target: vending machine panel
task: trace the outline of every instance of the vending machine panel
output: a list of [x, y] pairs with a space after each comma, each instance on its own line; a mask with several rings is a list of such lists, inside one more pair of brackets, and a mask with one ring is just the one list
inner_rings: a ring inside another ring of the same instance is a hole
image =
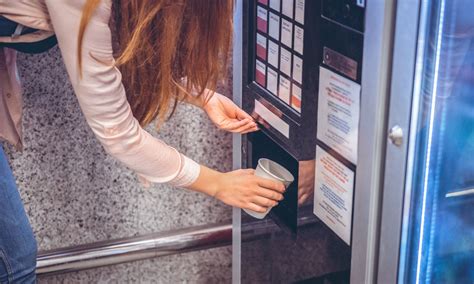
[[[350, 248], [353, 186], [356, 169], [357, 135], [357, 112], [361, 78], [364, 23], [364, 1], [357, 0], [252, 0], [243, 2], [243, 43], [242, 108], [256, 119], [261, 131], [245, 135], [242, 139], [242, 168], [255, 168], [260, 157], [275, 161], [291, 172], [296, 179], [285, 192], [284, 200], [274, 207], [263, 221], [258, 221], [242, 212], [241, 278], [243, 282], [264, 283], [284, 283], [300, 281], [319, 281], [331, 279], [336, 283], [347, 283], [350, 267], [351, 252]], [[316, 174], [325, 174], [321, 169], [318, 153], [324, 153], [324, 157], [348, 177], [345, 181], [348, 195], [340, 198], [333, 194], [329, 201], [322, 188], [329, 194], [332, 188], [314, 182]], [[331, 211], [339, 218], [325, 218], [332, 205], [330, 200], [345, 203], [338, 203], [343, 209]], [[338, 111], [354, 119], [347, 123], [337, 114], [330, 111]], [[263, 239], [245, 239], [257, 232]], [[320, 99], [327, 107], [321, 111]], [[338, 222], [342, 226], [332, 226], [329, 222]], [[320, 93], [335, 95], [329, 99]], [[347, 131], [346, 136], [336, 131]], [[308, 186], [308, 181], [312, 181], [314, 185]], [[310, 198], [301, 198], [304, 194]]]

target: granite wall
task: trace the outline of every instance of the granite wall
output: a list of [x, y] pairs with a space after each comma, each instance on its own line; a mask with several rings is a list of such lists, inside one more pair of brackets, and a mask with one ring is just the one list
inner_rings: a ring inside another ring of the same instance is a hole
[[[20, 73], [25, 89], [24, 115], [25, 147], [22, 153], [7, 149], [20, 192], [41, 250], [81, 244], [114, 238], [127, 237], [209, 223], [231, 220], [231, 209], [207, 196], [159, 184], [144, 190], [132, 172], [106, 154], [89, 129], [79, 107], [62, 62], [59, 50], [55, 48], [43, 55], [20, 55], [19, 60]], [[41, 277], [39, 283], [95, 283], [99, 282], [124, 283], [176, 283], [180, 282], [203, 283], [221, 283], [230, 282], [231, 272], [231, 248], [221, 248], [96, 269], [51, 277]], [[201, 110], [185, 105], [178, 108], [176, 115], [157, 133], [150, 127], [152, 133], [199, 162], [223, 171], [231, 170], [231, 135], [216, 130]], [[220, 91], [229, 95], [231, 88], [230, 83]]]

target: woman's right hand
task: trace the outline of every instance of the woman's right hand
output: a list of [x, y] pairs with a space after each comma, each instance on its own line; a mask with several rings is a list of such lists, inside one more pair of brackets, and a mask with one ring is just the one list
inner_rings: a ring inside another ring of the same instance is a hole
[[269, 208], [278, 205], [279, 201], [283, 200], [283, 195], [285, 188], [282, 183], [256, 176], [255, 177], [253, 169], [241, 169], [225, 173], [221, 173], [216, 180], [216, 188], [214, 197], [228, 205], [263, 213]]
[[274, 207], [283, 199], [283, 195], [285, 188], [282, 183], [267, 179], [262, 178], [254, 175], [254, 169], [244, 169], [223, 173], [201, 166], [200, 173], [196, 181], [187, 188], [210, 195], [230, 206], [237, 207], [263, 213], [270, 207]]

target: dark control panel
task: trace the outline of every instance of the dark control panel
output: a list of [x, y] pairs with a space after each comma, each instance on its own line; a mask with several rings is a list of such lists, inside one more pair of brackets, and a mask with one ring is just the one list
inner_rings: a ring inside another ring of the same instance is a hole
[[[269, 233], [261, 243], [242, 242], [242, 281], [248, 283], [284, 283], [318, 283], [333, 272], [345, 284], [350, 266], [353, 197], [355, 193], [354, 179], [357, 168], [358, 131], [360, 106], [362, 65], [363, 57], [365, 0], [244, 0], [242, 104], [243, 109], [254, 117], [259, 124], [261, 131], [245, 135], [242, 140], [242, 168], [255, 168], [259, 159], [266, 158], [275, 161], [291, 172], [295, 180], [286, 190], [283, 200], [271, 210], [262, 222], [277, 225], [281, 229]], [[249, 215], [243, 212], [241, 224], [250, 224], [256, 221]], [[308, 185], [308, 181], [314, 181], [314, 186]], [[255, 263], [264, 263], [263, 268]]]
[[363, 1], [357, 0], [322, 0], [322, 13], [323, 17], [333, 20], [338, 23], [346, 26], [361, 32], [365, 31], [364, 30], [364, 14]]

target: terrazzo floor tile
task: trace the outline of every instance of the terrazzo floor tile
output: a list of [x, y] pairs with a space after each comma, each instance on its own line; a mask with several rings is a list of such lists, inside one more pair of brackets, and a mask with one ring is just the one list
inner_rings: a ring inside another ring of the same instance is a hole
[[[41, 251], [49, 249], [168, 230], [207, 223], [215, 223], [231, 219], [231, 209], [209, 197], [159, 184], [145, 190], [139, 183], [134, 173], [106, 154], [87, 125], [70, 84], [58, 49], [54, 48], [43, 55], [19, 55], [19, 67], [25, 93], [24, 100], [24, 150], [21, 154], [10, 147], [6, 149], [27, 212]], [[144, 283], [151, 279], [168, 279], [196, 283], [208, 277], [219, 279], [230, 277], [229, 263], [231, 256], [230, 249], [221, 249], [218, 254], [205, 252], [194, 253], [132, 264], [125, 264], [83, 272], [68, 274], [42, 279], [39, 283], [132, 283], [136, 279]], [[231, 170], [231, 135], [215, 129], [202, 111], [190, 106], [183, 106], [178, 108], [175, 116], [156, 133], [151, 125], [148, 129], [155, 135], [197, 161], [224, 171]], [[223, 93], [229, 94], [229, 88], [224, 85]], [[199, 263], [205, 263], [205, 267], [195, 266]], [[178, 266], [182, 271], [172, 269]], [[139, 269], [147, 269], [143, 274]]]

